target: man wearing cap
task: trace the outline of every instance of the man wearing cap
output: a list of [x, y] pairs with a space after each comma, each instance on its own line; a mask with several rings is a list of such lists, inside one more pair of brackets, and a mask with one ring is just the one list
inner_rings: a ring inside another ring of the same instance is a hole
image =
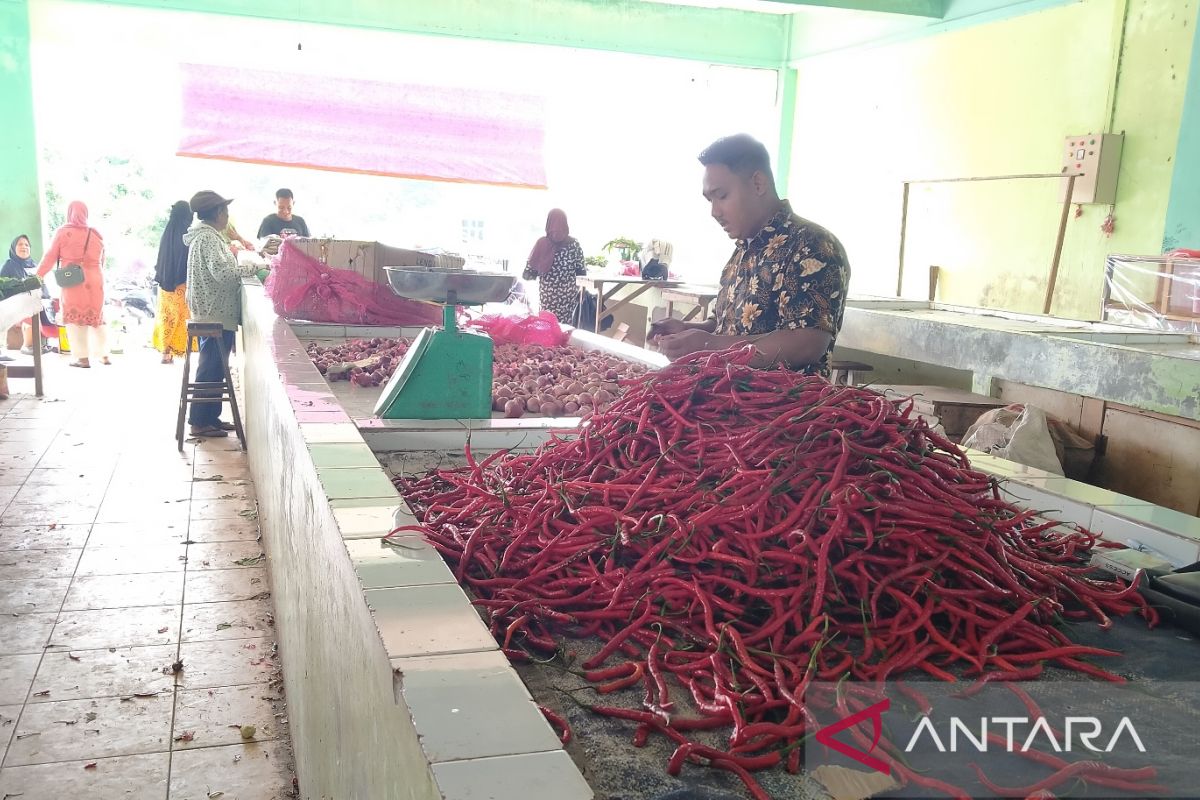
[[[233, 345], [236, 331], [241, 319], [241, 278], [255, 274], [255, 267], [239, 265], [222, 233], [227, 228], [229, 220], [228, 206], [231, 201], [210, 190], [203, 190], [191, 197], [190, 206], [197, 218], [183, 237], [183, 243], [189, 247], [187, 266], [187, 300], [192, 319], [202, 322], [220, 322], [223, 329], [221, 337], [201, 337], [196, 382], [218, 382], [224, 380], [221, 351], [228, 357]], [[189, 418], [191, 435], [203, 437], [225, 437], [233, 426], [220, 420], [221, 403], [192, 403]], [[219, 396], [220, 392], [209, 392], [208, 396]]]

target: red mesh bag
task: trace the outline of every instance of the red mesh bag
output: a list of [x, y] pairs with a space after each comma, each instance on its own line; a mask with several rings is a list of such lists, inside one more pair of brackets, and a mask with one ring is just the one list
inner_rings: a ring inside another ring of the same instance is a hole
[[496, 344], [519, 344], [549, 346], [565, 345], [570, 335], [570, 331], [562, 327], [554, 314], [548, 311], [543, 311], [535, 316], [526, 315], [518, 316], [491, 314], [476, 318], [467, 322], [467, 326], [475, 328], [487, 333]]
[[302, 253], [291, 242], [284, 240], [264, 286], [277, 314], [287, 319], [344, 324], [395, 326], [421, 326], [438, 324], [441, 320], [440, 306], [396, 296], [389, 287], [380, 285], [351, 270], [334, 268]]

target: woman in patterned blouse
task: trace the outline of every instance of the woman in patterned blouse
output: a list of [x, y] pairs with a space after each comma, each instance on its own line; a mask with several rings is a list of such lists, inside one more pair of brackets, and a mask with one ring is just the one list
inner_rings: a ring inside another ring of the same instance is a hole
[[737, 246], [724, 269], [712, 317], [701, 323], [687, 323], [671, 318], [654, 324], [649, 334], [659, 342], [660, 350], [673, 360], [693, 352], [723, 350], [753, 343], [756, 367], [780, 364], [796, 370], [828, 376], [830, 354], [841, 326], [850, 271], [845, 250], [834, 234], [796, 215], [777, 193], [765, 146], [742, 133], [716, 141], [698, 157], [705, 168], [703, 192], [714, 217]]
[[583, 252], [577, 240], [570, 236], [567, 218], [562, 210], [554, 209], [549, 212], [545, 226], [546, 235], [536, 242], [530, 254], [522, 278], [526, 280], [539, 280], [539, 301], [542, 309], [552, 312], [561, 324], [575, 325], [579, 294], [575, 280], [576, 276], [586, 274]]

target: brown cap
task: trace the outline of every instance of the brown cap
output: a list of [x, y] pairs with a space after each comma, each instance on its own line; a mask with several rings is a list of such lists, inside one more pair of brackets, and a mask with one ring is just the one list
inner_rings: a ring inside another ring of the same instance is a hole
[[232, 203], [232, 199], [225, 199], [215, 192], [210, 190], [203, 190], [193, 195], [189, 204], [192, 211], [197, 213]]

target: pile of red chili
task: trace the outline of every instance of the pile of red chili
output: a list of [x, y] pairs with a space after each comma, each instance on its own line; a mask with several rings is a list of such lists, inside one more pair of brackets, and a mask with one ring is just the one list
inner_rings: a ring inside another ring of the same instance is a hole
[[[596, 711], [639, 723], [635, 744], [656, 732], [679, 744], [668, 768], [674, 774], [689, 760], [737, 772], [755, 797], [766, 797], [749, 772], [782, 763], [797, 771], [802, 741], [812, 725], [801, 698], [812, 681], [879, 680], [915, 671], [946, 680], [1018, 680], [1036, 677], [1047, 663], [1119, 681], [1083, 658], [1117, 653], [1072, 643], [1054, 622], [1089, 617], [1109, 626], [1109, 615], [1149, 609], [1131, 586], [1097, 579], [1086, 568], [1095, 536], [1049, 523], [1002, 500], [996, 485], [910, 408], [873, 392], [783, 370], [754, 370], [745, 353], [697, 356], [624, 384], [624, 394], [606, 410], [592, 415], [575, 439], [554, 439], [531, 454], [496, 453], [463, 469], [396, 481], [424, 524], [419, 527], [474, 595], [506, 652], [516, 657], [556, 652], [562, 636], [600, 638], [604, 647], [583, 666], [600, 694], [636, 686], [644, 687], [644, 709], [592, 707]], [[690, 731], [730, 729], [726, 749], [709, 747], [689, 739]], [[946, 791], [955, 791], [885, 755], [900, 778]], [[673, 713], [681, 695], [688, 714]]]

